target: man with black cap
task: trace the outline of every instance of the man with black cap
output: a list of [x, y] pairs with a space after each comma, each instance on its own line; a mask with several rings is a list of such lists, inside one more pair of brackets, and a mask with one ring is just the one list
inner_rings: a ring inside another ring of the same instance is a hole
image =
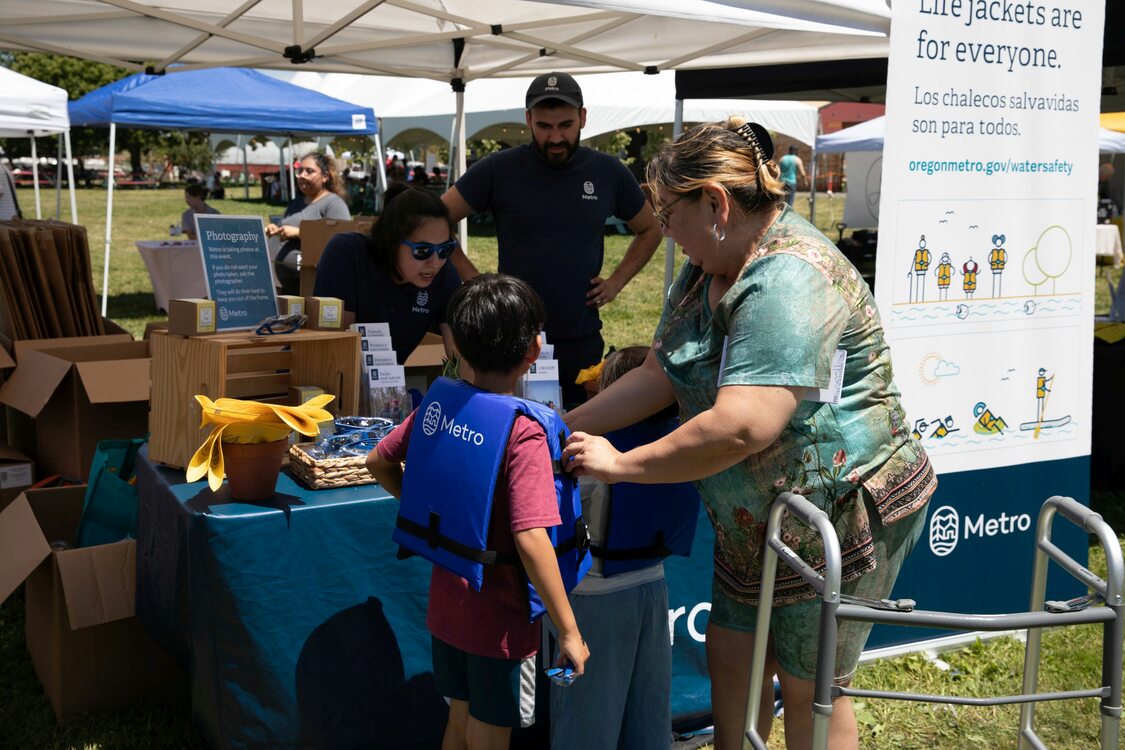
[[[564, 404], [569, 408], [585, 400], [585, 390], [574, 382], [579, 370], [600, 363], [604, 351], [599, 310], [614, 299], [629, 280], [643, 268], [659, 244], [662, 232], [653, 216], [653, 208], [628, 169], [617, 158], [578, 145], [586, 118], [581, 89], [572, 76], [558, 72], [541, 75], [530, 84], [526, 97], [526, 119], [533, 143], [497, 152], [475, 164], [442, 196], [455, 222], [474, 212], [491, 210], [496, 224], [500, 271], [526, 280], [544, 301], [547, 315], [545, 331], [559, 365]], [[605, 220], [613, 215], [625, 220], [635, 235], [619, 265], [606, 278], [602, 277]], [[462, 279], [472, 278], [479, 272], [459, 248], [452, 260]]]

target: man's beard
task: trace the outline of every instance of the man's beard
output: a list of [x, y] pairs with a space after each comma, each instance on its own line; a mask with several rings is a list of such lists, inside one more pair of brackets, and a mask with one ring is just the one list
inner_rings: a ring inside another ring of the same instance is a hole
[[551, 164], [558, 165], [564, 164], [570, 160], [578, 149], [578, 138], [573, 142], [564, 140], [559, 143], [552, 145], [565, 147], [565, 152], [554, 151], [540, 145], [534, 138], [532, 142], [537, 152], [542, 156], [544, 160]]

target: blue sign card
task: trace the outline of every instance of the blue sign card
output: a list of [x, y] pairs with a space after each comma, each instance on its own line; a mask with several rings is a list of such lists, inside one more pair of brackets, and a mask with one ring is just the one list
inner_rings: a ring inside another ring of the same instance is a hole
[[196, 213], [195, 219], [208, 295], [216, 303], [217, 331], [253, 328], [266, 318], [277, 314], [275, 279], [262, 219], [255, 216], [203, 215]]

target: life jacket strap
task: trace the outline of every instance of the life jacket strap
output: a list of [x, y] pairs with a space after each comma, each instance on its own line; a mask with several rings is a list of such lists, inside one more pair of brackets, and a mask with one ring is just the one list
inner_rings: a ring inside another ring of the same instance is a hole
[[627, 549], [616, 549], [612, 550], [598, 545], [590, 545], [590, 552], [597, 558], [608, 561], [626, 561], [640, 559], [662, 559], [673, 554], [665, 545], [665, 539], [663, 530], [659, 530], [653, 544], [647, 546]]
[[431, 511], [428, 525], [423, 525], [407, 519], [400, 515], [396, 522], [397, 528], [424, 541], [433, 549], [440, 548], [465, 559], [481, 564], [499, 564], [514, 565], [519, 563], [518, 553], [476, 549], [439, 533], [440, 515]]

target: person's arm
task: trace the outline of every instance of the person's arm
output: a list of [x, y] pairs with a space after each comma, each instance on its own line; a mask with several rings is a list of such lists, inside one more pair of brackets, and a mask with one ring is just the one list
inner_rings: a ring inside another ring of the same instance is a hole
[[365, 461], [366, 468], [384, 489], [396, 498], [400, 498], [402, 491], [403, 467], [400, 462], [389, 460], [382, 455], [377, 446], [368, 455]]
[[660, 227], [653, 214], [653, 206], [646, 197], [641, 209], [626, 223], [634, 233], [634, 237], [621, 261], [608, 278], [595, 277], [587, 294], [587, 305], [600, 307], [612, 302], [625, 286], [650, 260], [659, 244], [662, 236]]
[[627, 481], [638, 483], [671, 483], [697, 480], [716, 474], [765, 449], [775, 441], [792, 417], [806, 389], [802, 387], [732, 385], [721, 387], [713, 407], [691, 419], [662, 439], [624, 453], [617, 452], [605, 439], [580, 432], [572, 434], [567, 443], [565, 454], [573, 459], [573, 466], [578, 474], [588, 474], [608, 483]]
[[574, 409], [567, 412], [563, 419], [571, 430], [595, 434], [601, 434], [633, 424], [661, 410], [676, 400], [670, 381], [651, 350], [642, 365], [627, 373], [598, 395]]
[[797, 167], [799, 176], [802, 179], [807, 179], [807, 173], [802, 160], [797, 156], [796, 163]]
[[559, 661], [571, 664], [576, 675], [582, 675], [589, 651], [578, 628], [563, 585], [554, 549], [544, 528], [532, 528], [513, 533], [517, 551], [527, 574], [544, 604], [551, 619], [559, 631]]
[[[473, 212], [472, 208], [459, 192], [456, 186], [452, 186], [442, 195], [441, 199], [446, 206], [450, 214], [450, 218], [453, 223], [457, 223], [466, 218]], [[462, 280], [466, 281], [479, 275], [479, 271], [469, 259], [459, 245], [450, 260]]]

